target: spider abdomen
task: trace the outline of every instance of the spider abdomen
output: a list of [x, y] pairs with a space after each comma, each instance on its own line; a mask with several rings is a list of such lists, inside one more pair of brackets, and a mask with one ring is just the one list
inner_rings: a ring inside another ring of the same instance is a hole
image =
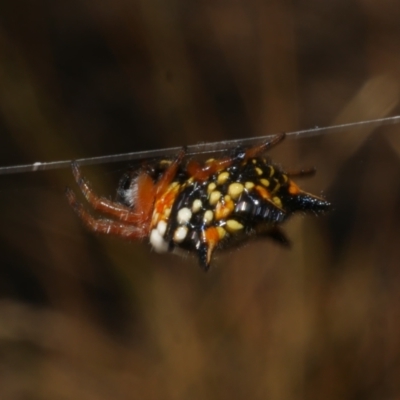
[[[150, 241], [156, 251], [172, 251], [179, 249], [198, 253], [202, 267], [208, 268], [214, 249], [231, 247], [261, 232], [266, 233], [273, 230], [292, 213], [300, 209], [291, 198], [298, 196], [311, 196], [299, 190], [286, 174], [263, 158], [253, 158], [245, 161], [240, 160], [210, 176], [204, 181], [194, 180], [183, 168], [178, 171], [179, 180], [173, 181], [164, 195], [156, 200], [152, 220]], [[160, 223], [162, 228], [162, 245], [159, 237]], [[168, 202], [164, 200], [169, 197], [172, 201]], [[314, 197], [325, 204], [324, 200]], [[170, 192], [174, 192], [173, 200]]]

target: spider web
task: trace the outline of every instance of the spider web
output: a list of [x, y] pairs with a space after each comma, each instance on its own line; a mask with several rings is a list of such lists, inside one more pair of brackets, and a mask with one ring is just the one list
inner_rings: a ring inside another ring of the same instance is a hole
[[[309, 129], [290, 132], [286, 134], [289, 137], [303, 138], [313, 136], [317, 136], [340, 132], [350, 129], [357, 129], [367, 127], [371, 129], [383, 126], [396, 124], [400, 122], [400, 115], [389, 117], [324, 127], [317, 127]], [[171, 148], [158, 149], [136, 152], [131, 152], [109, 155], [95, 157], [83, 158], [75, 160], [80, 165], [91, 165], [116, 162], [146, 159], [161, 157], [167, 157], [175, 155], [183, 147], [169, 147]], [[239, 139], [202, 143], [186, 146], [187, 155], [207, 154], [220, 152], [232, 149], [239, 146], [250, 146], [272, 138], [275, 135], [271, 134], [270, 135]], [[4, 175], [49, 170], [54, 169], [69, 168], [71, 164], [72, 160], [62, 160], [64, 161], [44, 162], [37, 162], [30, 164], [19, 165], [0, 167], [0, 175]]]

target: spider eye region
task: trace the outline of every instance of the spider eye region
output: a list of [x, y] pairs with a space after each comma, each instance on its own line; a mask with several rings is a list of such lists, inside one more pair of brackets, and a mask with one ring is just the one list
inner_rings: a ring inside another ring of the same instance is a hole
[[193, 160], [183, 161], [184, 151], [180, 152], [174, 160], [156, 160], [131, 174], [127, 174], [121, 179], [116, 202], [97, 196], [90, 186], [81, 176], [78, 166], [73, 166], [75, 179], [89, 205], [102, 216], [96, 218], [79, 203], [70, 189], [67, 193], [68, 201], [88, 228], [96, 232], [115, 235], [130, 240], [148, 239], [154, 250], [160, 253], [171, 252], [196, 254], [203, 269], [209, 270], [215, 250], [234, 248], [254, 237], [267, 237], [286, 245], [289, 243], [279, 226], [295, 212], [311, 212], [317, 215], [330, 209], [330, 203], [324, 199], [301, 190], [291, 178], [297, 175], [305, 175], [309, 170], [288, 174], [262, 156], [266, 149], [278, 143], [285, 137], [279, 134], [269, 142], [250, 148], [239, 149], [224, 158], [208, 160], [203, 164]]

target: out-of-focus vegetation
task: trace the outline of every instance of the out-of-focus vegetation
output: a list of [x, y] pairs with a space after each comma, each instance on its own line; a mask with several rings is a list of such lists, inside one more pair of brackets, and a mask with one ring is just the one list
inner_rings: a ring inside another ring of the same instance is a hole
[[[289, 250], [261, 240], [234, 252], [221, 255], [208, 275], [199, 270], [196, 260], [153, 254], [146, 243], [128, 243], [87, 233], [64, 199], [64, 186], [76, 187], [68, 170], [0, 177], [0, 399], [374, 399], [391, 400], [400, 398], [400, 125], [371, 130], [355, 130], [327, 136], [287, 141], [272, 152], [274, 159], [291, 170], [316, 165], [317, 177], [300, 182], [305, 189], [325, 195], [335, 206], [329, 216], [297, 216], [284, 225], [293, 245]], [[251, 136], [382, 117], [398, 112], [400, 65], [400, 4], [393, 1], [342, 0], [293, 2], [252, 0], [248, 1], [124, 0], [102, 1], [85, 0], [51, 1], [5, 0], [0, 6], [0, 165], [7, 165], [84, 157]], [[114, 195], [117, 182], [127, 165], [104, 165], [83, 170], [100, 194]]]

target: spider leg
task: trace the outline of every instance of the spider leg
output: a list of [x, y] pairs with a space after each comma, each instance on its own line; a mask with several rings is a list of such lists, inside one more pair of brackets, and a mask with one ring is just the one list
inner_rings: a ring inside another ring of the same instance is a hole
[[186, 154], [186, 150], [182, 149], [178, 154], [174, 161], [171, 163], [155, 186], [155, 197], [157, 197], [161, 194], [163, 194], [176, 175], [178, 169], [182, 161], [182, 160]]
[[245, 151], [245, 160], [256, 157], [263, 153], [268, 149], [276, 145], [285, 139], [286, 135], [284, 132], [282, 133], [276, 134], [276, 136], [271, 140], [256, 146], [250, 148]]
[[71, 165], [74, 177], [81, 191], [88, 202], [94, 210], [116, 216], [117, 217], [122, 220], [127, 219], [132, 210], [128, 207], [118, 203], [112, 201], [106, 198], [97, 196], [81, 174], [79, 166], [75, 161]]
[[280, 133], [275, 136], [272, 140], [250, 148], [244, 151], [244, 158], [236, 156], [228, 157], [218, 160], [213, 159], [209, 161], [204, 165], [202, 165], [198, 162], [194, 160], [189, 161], [186, 168], [188, 173], [196, 180], [201, 181], [205, 181], [212, 175], [229, 167], [233, 163], [238, 160], [247, 160], [256, 157], [267, 150], [269, 148], [274, 146], [280, 142], [285, 138], [286, 134], [284, 133]]
[[137, 226], [122, 222], [108, 219], [98, 219], [94, 217], [78, 202], [74, 193], [71, 189], [67, 188], [66, 195], [69, 203], [87, 228], [95, 232], [103, 234], [110, 234], [128, 239], [139, 239], [145, 237], [147, 233], [144, 227]]
[[72, 163], [72, 169], [74, 177], [84, 196], [94, 210], [110, 215], [114, 216], [120, 220], [135, 224], [144, 223], [148, 217], [151, 210], [150, 207], [152, 205], [153, 195], [153, 183], [151, 178], [146, 174], [141, 174], [137, 179], [137, 203], [135, 206], [134, 210], [122, 204], [110, 200], [106, 198], [97, 196], [86, 181], [82, 176], [78, 164], [75, 162]]
[[286, 172], [286, 175], [290, 177], [300, 177], [311, 176], [315, 175], [316, 171], [316, 168], [314, 167], [310, 167], [310, 168], [293, 171]]
[[202, 165], [198, 162], [194, 160], [189, 161], [186, 167], [187, 171], [191, 177], [198, 181], [204, 181], [208, 179], [211, 175], [228, 167], [236, 160], [233, 156], [228, 158], [224, 158], [219, 160], [214, 160], [214, 159], [207, 161], [205, 165]]

